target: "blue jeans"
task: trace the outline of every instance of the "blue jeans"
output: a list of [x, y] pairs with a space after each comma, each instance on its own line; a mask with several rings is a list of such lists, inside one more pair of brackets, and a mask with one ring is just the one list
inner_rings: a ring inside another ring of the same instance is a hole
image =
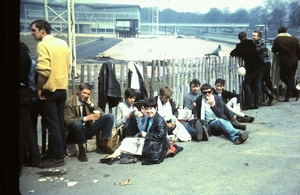
[[231, 122], [227, 120], [221, 119], [216, 119], [209, 123], [208, 128], [210, 128], [216, 131], [221, 131], [227, 135], [231, 141], [233, 141], [239, 137], [239, 135], [237, 135], [241, 132], [233, 127]]
[[66, 90], [56, 90], [55, 92], [51, 92], [47, 91], [44, 92], [44, 95], [46, 98], [43, 103], [43, 116], [45, 119], [46, 128], [48, 129], [48, 134], [49, 140], [48, 151], [47, 153], [53, 158], [58, 159], [63, 158], [65, 154], [64, 145], [63, 143], [65, 130], [64, 125], [64, 111], [65, 103], [67, 96]]
[[[245, 101], [247, 106], [254, 106], [252, 105], [258, 106], [260, 103], [261, 87], [262, 83], [262, 79], [264, 68], [265, 67], [262, 67], [249, 73], [247, 71], [245, 78], [243, 82], [243, 88], [245, 95]], [[254, 100], [252, 95], [251, 84], [253, 82], [253, 90], [255, 91], [254, 96]]]
[[90, 139], [95, 135], [102, 131], [101, 137], [104, 139], [107, 139], [111, 137], [112, 130], [114, 122], [114, 116], [111, 114], [107, 114], [105, 115], [100, 117], [100, 119], [99, 119], [94, 122], [89, 126], [87, 125], [83, 125], [83, 122], [80, 120], [76, 120], [71, 126], [70, 131], [72, 131], [74, 137], [77, 144], [85, 144], [88, 138], [89, 139]]
[[188, 124], [188, 122], [182, 122], [182, 124], [191, 136], [193, 139], [197, 139], [197, 130], [193, 127]]

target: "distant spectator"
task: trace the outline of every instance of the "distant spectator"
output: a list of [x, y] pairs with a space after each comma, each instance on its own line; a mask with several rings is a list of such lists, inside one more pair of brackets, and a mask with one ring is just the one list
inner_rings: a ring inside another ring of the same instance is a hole
[[268, 105], [271, 106], [273, 99], [274, 101], [275, 96], [273, 93], [273, 87], [270, 74], [271, 70], [271, 64], [270, 62], [268, 49], [266, 46], [265, 42], [261, 39], [262, 35], [262, 33], [258, 30], [254, 30], [252, 34], [252, 39], [254, 42], [256, 46], [257, 50], [260, 55], [260, 57], [264, 60], [265, 68], [263, 73], [262, 82], [262, 91], [267, 95], [269, 99], [268, 101]]
[[[245, 99], [246, 105], [241, 109], [243, 110], [254, 109], [258, 109], [258, 108], [260, 104], [261, 86], [262, 77], [264, 68], [264, 64], [263, 61], [257, 51], [255, 45], [252, 40], [248, 40], [246, 32], [240, 32], [238, 35], [239, 39], [241, 42], [237, 44], [235, 49], [231, 51], [230, 55], [240, 57], [244, 59], [246, 71], [246, 75], [243, 82], [243, 88], [245, 95]], [[251, 86], [250, 86], [253, 81], [254, 87], [254, 91], [252, 91], [251, 90]], [[253, 96], [253, 92], [254, 92], [254, 99]]]
[[296, 102], [299, 98], [299, 91], [296, 90], [294, 81], [297, 68], [298, 68], [298, 60], [300, 60], [300, 48], [299, 41], [294, 37], [287, 33], [287, 28], [285, 27], [280, 27], [278, 30], [278, 34], [276, 38], [272, 47], [272, 52], [274, 53], [278, 53], [279, 55], [280, 77], [280, 78], [284, 83], [287, 87], [287, 88], [284, 101], [288, 102], [291, 94], [293, 91], [294, 96], [296, 96]]

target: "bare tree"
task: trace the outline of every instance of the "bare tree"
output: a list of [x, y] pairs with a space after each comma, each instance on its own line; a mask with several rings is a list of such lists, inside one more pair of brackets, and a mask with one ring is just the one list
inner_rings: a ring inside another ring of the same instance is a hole
[[265, 0], [265, 3], [266, 11], [269, 15], [269, 26], [271, 26], [276, 29], [277, 29], [281, 26], [287, 25], [288, 21], [288, 11], [287, 13], [288, 4], [287, 4], [284, 2], [276, 0]]
[[292, 2], [289, 7], [290, 12], [289, 19], [289, 27], [295, 27], [300, 28], [300, 2]]

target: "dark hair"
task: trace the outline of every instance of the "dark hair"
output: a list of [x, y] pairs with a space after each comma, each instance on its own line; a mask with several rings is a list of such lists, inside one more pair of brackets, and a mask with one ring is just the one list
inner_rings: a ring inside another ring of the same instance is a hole
[[21, 42], [20, 43], [20, 47], [24, 48], [27, 52], [30, 52], [28, 47], [25, 43]]
[[212, 91], [213, 88], [210, 84], [206, 83], [202, 85], [201, 88], [201, 92], [203, 92], [205, 90], [211, 89]]
[[160, 88], [160, 92], [159, 95], [163, 96], [164, 95], [170, 97], [172, 96], [172, 90], [167, 86]]
[[92, 89], [92, 86], [88, 83], [81, 83], [79, 86], [79, 91], [81, 91], [85, 89], [90, 90]]
[[131, 88], [127, 88], [124, 93], [125, 97], [125, 99], [129, 98], [133, 98], [137, 97], [137, 91], [136, 90]]
[[145, 99], [144, 105], [145, 109], [147, 107], [152, 107], [157, 108], [157, 102], [155, 98], [147, 98], [148, 99]]
[[252, 31], [255, 33], [258, 33], [258, 36], [261, 37], [262, 37], [262, 35], [261, 31], [257, 30]]
[[225, 86], [225, 80], [221, 78], [219, 78], [215, 81], [215, 85], [218, 83], [223, 84], [221, 85]]
[[201, 85], [199, 80], [198, 79], [194, 79], [190, 82], [189, 86], [190, 84], [190, 88], [192, 84], [197, 85], [201, 86], [199, 85]]
[[36, 20], [32, 22], [31, 22], [30, 26], [32, 26], [34, 23], [36, 27], [40, 30], [45, 29], [45, 30], [47, 34], [51, 34], [51, 27], [49, 23], [47, 21], [43, 20]]
[[239, 40], [241, 41], [247, 39], [247, 36], [246, 32], [243, 31], [239, 33], [238, 36]]
[[282, 26], [278, 29], [278, 33], [286, 33], [287, 32], [287, 28], [283, 26]]

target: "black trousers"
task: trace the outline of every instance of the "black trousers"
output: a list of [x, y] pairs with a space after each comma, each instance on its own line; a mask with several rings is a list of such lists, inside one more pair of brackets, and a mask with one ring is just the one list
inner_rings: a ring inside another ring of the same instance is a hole
[[288, 98], [289, 98], [291, 94], [294, 89], [294, 80], [297, 68], [297, 66], [291, 67], [280, 66], [280, 78], [284, 83], [287, 87], [287, 89], [285, 97]]

